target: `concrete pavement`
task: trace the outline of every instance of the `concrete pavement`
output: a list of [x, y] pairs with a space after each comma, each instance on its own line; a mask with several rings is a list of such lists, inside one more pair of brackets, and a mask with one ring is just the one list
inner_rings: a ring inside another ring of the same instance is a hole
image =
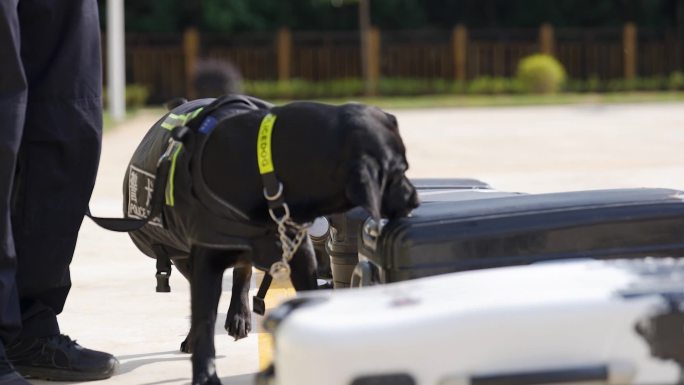
[[[390, 111], [397, 115], [406, 144], [412, 177], [473, 177], [481, 179], [500, 189], [534, 192], [623, 187], [667, 187], [684, 189], [684, 163], [681, 158], [684, 145], [684, 103], [652, 105], [598, 106], [588, 105], [548, 107], [405, 110]], [[171, 278], [172, 293], [155, 294], [154, 261], [141, 254], [126, 235], [102, 230], [86, 218], [82, 228], [72, 268], [73, 288], [60, 322], [63, 332], [77, 339], [84, 346], [108, 351], [116, 355], [122, 364], [119, 372], [111, 379], [98, 382], [102, 384], [141, 385], [189, 385], [191, 374], [189, 356], [177, 351], [189, 327], [189, 287], [177, 271]], [[94, 215], [120, 217], [122, 204], [121, 184], [125, 168], [133, 151], [147, 130], [160, 117], [147, 110], [105, 134], [100, 171], [91, 204]], [[224, 291], [216, 329], [217, 369], [225, 384], [248, 384], [259, 367], [259, 329], [244, 340], [233, 342], [222, 328], [228, 304], [231, 274], [224, 276]], [[33, 380], [33, 384], [55, 384]]]

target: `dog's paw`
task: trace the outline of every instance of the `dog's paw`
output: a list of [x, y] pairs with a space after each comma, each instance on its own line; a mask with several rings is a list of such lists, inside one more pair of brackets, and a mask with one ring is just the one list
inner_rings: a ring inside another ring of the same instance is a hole
[[248, 308], [245, 312], [244, 308], [242, 311], [233, 313], [229, 311], [227, 317], [226, 321], [225, 328], [229, 335], [233, 337], [236, 341], [243, 338], [247, 337], [249, 332], [251, 331], [251, 315]]
[[219, 379], [216, 374], [212, 375], [208, 377], [204, 376], [198, 376], [201, 377], [197, 379], [193, 379], [192, 385], [222, 385], [221, 381]]

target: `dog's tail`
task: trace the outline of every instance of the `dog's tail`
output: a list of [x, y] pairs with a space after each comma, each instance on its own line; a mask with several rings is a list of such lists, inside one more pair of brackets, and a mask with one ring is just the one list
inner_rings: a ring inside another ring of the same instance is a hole
[[175, 108], [188, 102], [188, 100], [182, 97], [176, 97], [164, 103], [164, 107], [169, 111], [173, 110]]

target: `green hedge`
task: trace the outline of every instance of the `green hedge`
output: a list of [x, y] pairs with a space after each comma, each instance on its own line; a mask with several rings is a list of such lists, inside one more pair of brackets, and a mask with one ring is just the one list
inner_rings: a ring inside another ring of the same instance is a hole
[[569, 80], [564, 91], [584, 93], [585, 92], [596, 92], [600, 93], [607, 92], [647, 92], [670, 91], [684, 91], [684, 75], [680, 72], [674, 72], [668, 77], [661, 76], [630, 79], [601, 80], [594, 76], [586, 80]]
[[[518, 78], [490, 77], [479, 77], [467, 82], [461, 82], [445, 79], [389, 78], [380, 79], [377, 92], [382, 96], [404, 96], [438, 94], [477, 95], [509, 95], [530, 93], [529, 88]], [[364, 85], [362, 79], [343, 79], [315, 82], [298, 79], [280, 83], [276, 81], [244, 81], [244, 93], [267, 99], [297, 99], [339, 97], [355, 97], [364, 95]], [[667, 77], [647, 77], [630, 80], [621, 79], [603, 80], [593, 76], [585, 80], [568, 79], [559, 91], [575, 93], [634, 92], [673, 91], [684, 91], [684, 73], [676, 72]]]
[[282, 98], [293, 98], [297, 99], [304, 98], [335, 97], [348, 97], [362, 95], [364, 90], [363, 80], [351, 78], [349, 79], [339, 79], [319, 82], [307, 81], [299, 79], [291, 80], [286, 82], [268, 81], [244, 81], [243, 86], [245, 93], [251, 95], [267, 99]]

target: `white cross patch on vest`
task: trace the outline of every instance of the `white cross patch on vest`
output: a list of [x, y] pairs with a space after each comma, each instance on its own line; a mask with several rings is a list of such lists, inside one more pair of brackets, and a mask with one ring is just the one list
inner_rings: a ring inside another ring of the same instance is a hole
[[[141, 219], [145, 219], [151, 211], [151, 206], [154, 189], [155, 175], [130, 164], [129, 170], [128, 183], [128, 193], [127, 216], [131, 218]], [[148, 222], [149, 224], [163, 228], [161, 215], [157, 215]]]

